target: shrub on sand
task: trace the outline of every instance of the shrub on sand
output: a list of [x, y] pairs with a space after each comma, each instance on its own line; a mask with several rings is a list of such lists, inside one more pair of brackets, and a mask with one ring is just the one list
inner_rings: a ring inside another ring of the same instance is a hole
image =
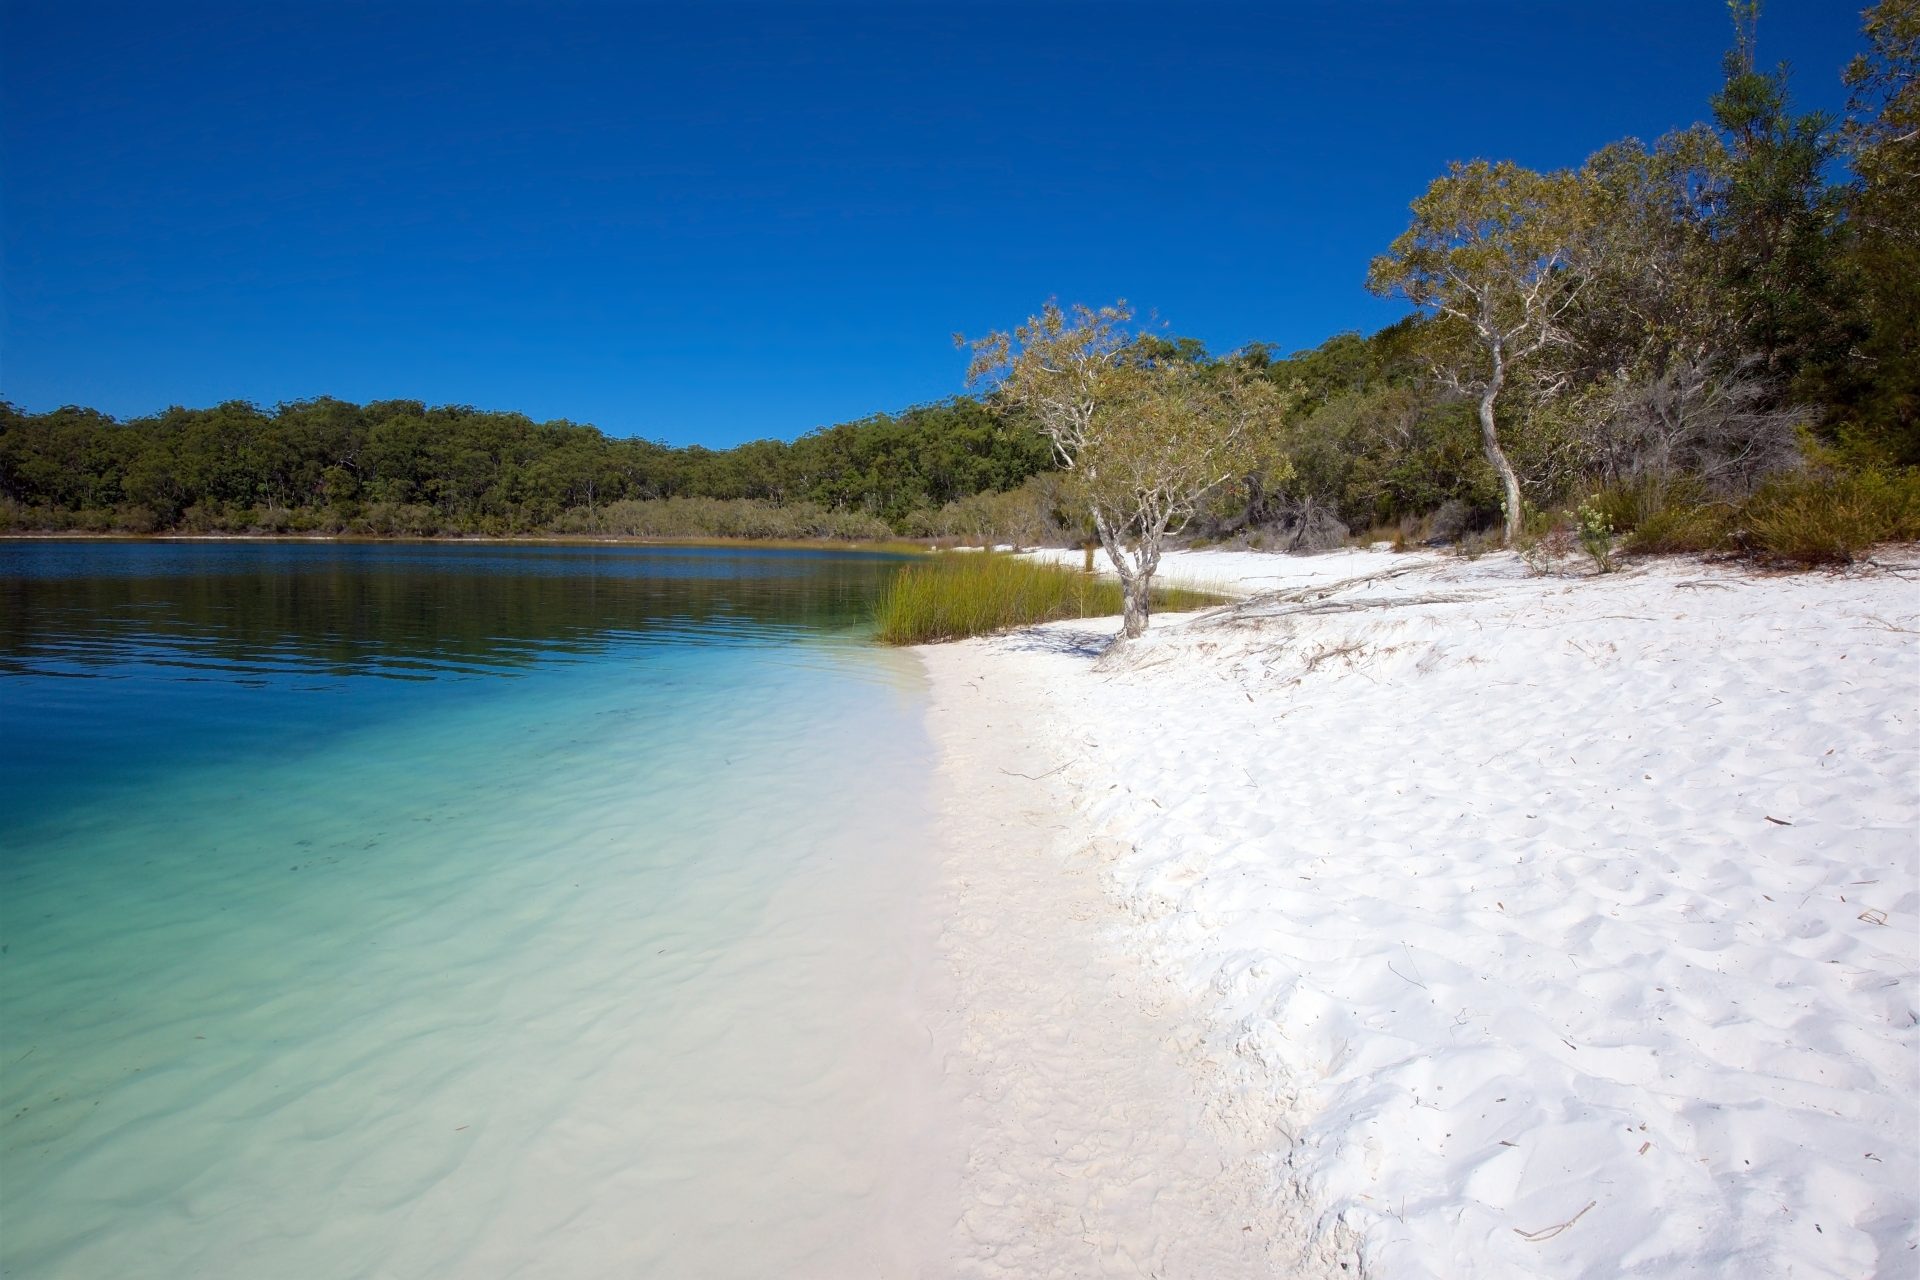
[[1680, 503], [1662, 507], [1640, 518], [1626, 538], [1625, 549], [1632, 554], [1703, 554], [1726, 551], [1732, 546], [1734, 509], [1723, 503], [1688, 504]]
[[1920, 538], [1920, 472], [1869, 470], [1835, 473], [1807, 472], [1779, 478], [1760, 489], [1743, 513], [1743, 542], [1760, 558], [1802, 564], [1847, 564], [1876, 543]]
[[1599, 505], [1600, 499], [1596, 496], [1581, 506], [1576, 513], [1575, 531], [1582, 547], [1590, 557], [1599, 573], [1610, 573], [1614, 567], [1612, 551], [1615, 532], [1614, 526], [1607, 514]]

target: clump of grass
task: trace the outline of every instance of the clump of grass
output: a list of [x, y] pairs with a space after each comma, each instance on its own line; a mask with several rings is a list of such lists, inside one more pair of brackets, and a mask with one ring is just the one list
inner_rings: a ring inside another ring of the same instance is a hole
[[1494, 528], [1465, 532], [1450, 545], [1452, 553], [1468, 560], [1475, 560], [1487, 554], [1501, 550], [1504, 544], [1501, 530]]
[[[1123, 612], [1122, 589], [1117, 581], [1070, 568], [996, 553], [945, 553], [899, 571], [876, 605], [877, 634], [882, 642], [899, 645], [942, 642], [1065, 618], [1113, 616]], [[1172, 587], [1154, 590], [1152, 608], [1177, 611], [1223, 603], [1226, 597], [1200, 590]]]
[[1681, 502], [1659, 508], [1639, 518], [1626, 540], [1626, 550], [1633, 554], [1656, 555], [1693, 553], [1706, 554], [1729, 551], [1733, 546], [1736, 510], [1727, 504]]
[[1376, 523], [1363, 531], [1350, 533], [1345, 540], [1345, 545], [1366, 550], [1380, 543], [1390, 544], [1393, 551], [1400, 552], [1411, 551], [1425, 541], [1429, 522], [1426, 518], [1409, 515], [1392, 524]]
[[1807, 565], [1848, 563], [1876, 543], [1920, 538], [1920, 472], [1869, 470], [1833, 473], [1807, 472], [1778, 478], [1764, 486], [1743, 511], [1742, 541], [1760, 558]]
[[1556, 573], [1560, 562], [1572, 554], [1577, 541], [1573, 528], [1561, 513], [1545, 511], [1528, 511], [1514, 541], [1513, 548], [1530, 570], [1536, 574], [1549, 575]]
[[1623, 539], [1622, 548], [1629, 554], [1711, 553], [1730, 550], [1737, 503], [1710, 501], [1699, 483], [1688, 476], [1643, 476], [1603, 487], [1581, 507], [1583, 517], [1607, 524]]
[[1702, 499], [1697, 486], [1688, 480], [1662, 477], [1641, 477], [1602, 485], [1585, 505], [1599, 513], [1618, 535], [1629, 536], [1649, 519], [1673, 507], [1699, 505]]
[[1807, 566], [1849, 563], [1877, 543], [1920, 539], [1920, 472], [1867, 469], [1847, 470], [1821, 465], [1774, 477], [1745, 500], [1713, 502], [1685, 486], [1664, 494], [1659, 501], [1643, 503], [1625, 543], [1633, 554], [1742, 553], [1764, 562]]

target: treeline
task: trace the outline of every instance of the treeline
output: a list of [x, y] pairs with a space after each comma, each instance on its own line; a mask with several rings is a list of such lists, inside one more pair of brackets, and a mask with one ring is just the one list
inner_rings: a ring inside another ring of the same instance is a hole
[[13, 529], [360, 533], [372, 535], [594, 533], [667, 536], [882, 537], [910, 527], [932, 527], [941, 507], [987, 492], [1011, 489], [1052, 464], [1046, 443], [1022, 424], [969, 397], [826, 428], [792, 441], [762, 440], [721, 451], [605, 436], [594, 427], [455, 406], [431, 408], [413, 400], [355, 404], [324, 398], [265, 409], [241, 401], [123, 421], [77, 407], [30, 415], [0, 403], [0, 520]]
[[1734, 3], [1736, 37], [1709, 120], [1646, 145], [1632, 138], [1602, 148], [1578, 169], [1542, 174], [1510, 164], [1456, 164], [1413, 204], [1411, 227], [1373, 263], [1370, 284], [1419, 307], [1418, 317], [1368, 338], [1346, 335], [1268, 368], [1297, 398], [1269, 466], [1216, 499], [1210, 533], [1279, 529], [1286, 540], [1310, 543], [1385, 524], [1405, 536], [1454, 538], [1513, 518], [1514, 537], [1538, 538], [1574, 522], [1649, 550], [1744, 548], [1802, 558], [1835, 558], [1875, 538], [1920, 536], [1920, 201], [1920, 2], [1888, 0], [1865, 13], [1865, 50], [1843, 72], [1852, 96], [1844, 119], [1794, 110], [1786, 67], [1763, 68], [1753, 53], [1757, 3]]
[[[1803, 559], [1842, 558], [1876, 539], [1920, 533], [1920, 0], [1884, 0], [1864, 15], [1864, 50], [1843, 72], [1851, 97], [1844, 118], [1795, 110], [1787, 70], [1756, 61], [1753, 0], [1735, 0], [1735, 39], [1707, 120], [1651, 143], [1623, 139], [1573, 169], [1541, 174], [1509, 163], [1456, 164], [1413, 203], [1411, 225], [1371, 266], [1370, 286], [1413, 303], [1414, 315], [1371, 336], [1345, 334], [1284, 359], [1259, 344], [1217, 359], [1189, 339], [1147, 337], [1135, 358], [1260, 373], [1286, 394], [1286, 410], [1259, 442], [1258, 461], [1210, 494], [1192, 529], [1206, 538], [1305, 550], [1356, 536], [1507, 542], [1569, 534], [1653, 550], [1746, 549]], [[1028, 544], [1087, 537], [1086, 509], [1040, 434], [1002, 397], [968, 397], [719, 452], [606, 437], [592, 427], [412, 402], [301, 401], [268, 411], [238, 403], [120, 422], [80, 408], [30, 416], [0, 405], [0, 523], [10, 528], [783, 537], [941, 536]]]

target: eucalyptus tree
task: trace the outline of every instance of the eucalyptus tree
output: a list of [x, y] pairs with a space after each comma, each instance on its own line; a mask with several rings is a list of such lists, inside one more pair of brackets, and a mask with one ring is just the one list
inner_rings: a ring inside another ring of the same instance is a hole
[[1717, 236], [1729, 189], [1731, 158], [1720, 136], [1703, 125], [1666, 136], [1652, 149], [1631, 138], [1608, 146], [1589, 158], [1581, 172], [1596, 253], [1573, 327], [1580, 347], [1577, 377], [1584, 389], [1571, 406], [1580, 466], [1590, 477], [1640, 487], [1651, 497], [1677, 482], [1722, 497], [1743, 496], [1768, 474], [1790, 466], [1798, 459], [1796, 429], [1807, 415], [1780, 400], [1780, 378], [1767, 376], [1762, 358], [1744, 347], [1745, 313], [1737, 295], [1724, 286], [1720, 261], [1726, 251]]
[[1260, 438], [1279, 429], [1288, 400], [1257, 362], [1209, 361], [1196, 347], [1132, 330], [1133, 311], [1123, 302], [1096, 309], [1077, 304], [1068, 311], [1050, 300], [1040, 312], [1010, 331], [997, 331], [971, 343], [970, 380], [989, 386], [1003, 402], [1022, 409], [1052, 446], [1074, 500], [1084, 508], [1124, 587], [1123, 637], [1138, 637], [1148, 626], [1151, 585], [1168, 538], [1188, 525], [1209, 495], [1245, 471], [1256, 456]]
[[1920, 0], [1882, 0], [1863, 15], [1867, 49], [1848, 67], [1849, 109], [1843, 137], [1855, 182], [1849, 198], [1855, 276], [1868, 331], [1851, 352], [1851, 375], [1862, 385], [1854, 404], [1855, 429], [1901, 465], [1920, 465]]
[[1854, 208], [1855, 218], [1910, 244], [1920, 243], [1920, 0], [1882, 0], [1863, 15], [1863, 32], [1869, 48], [1854, 58], [1844, 74], [1850, 93], [1843, 138], [1860, 191]]
[[1745, 347], [1762, 358], [1769, 371], [1783, 378], [1837, 359], [1847, 343], [1846, 314], [1849, 308], [1835, 250], [1843, 219], [1842, 193], [1828, 184], [1824, 173], [1840, 147], [1832, 119], [1822, 112], [1792, 113], [1786, 64], [1762, 71], [1756, 57], [1755, 27], [1761, 10], [1760, 0], [1729, 0], [1736, 28], [1736, 43], [1724, 58], [1725, 83], [1711, 101], [1714, 120], [1727, 141], [1727, 175], [1715, 239], [1721, 252], [1721, 284], [1738, 305]]
[[1519, 479], [1500, 436], [1496, 414], [1500, 397], [1516, 375], [1545, 350], [1570, 343], [1568, 318], [1585, 282], [1594, 249], [1589, 230], [1591, 208], [1576, 174], [1564, 171], [1542, 174], [1507, 161], [1456, 163], [1412, 204], [1413, 222], [1370, 267], [1368, 285], [1382, 295], [1400, 295], [1437, 318], [1435, 371], [1453, 388], [1476, 399], [1484, 452], [1501, 485], [1506, 542], [1511, 545], [1522, 523], [1523, 501]]
[[1671, 364], [1706, 361], [1737, 346], [1736, 316], [1717, 278], [1716, 218], [1724, 197], [1728, 158], [1724, 144], [1714, 130], [1699, 125], [1664, 136], [1652, 148], [1631, 137], [1608, 145], [1591, 155], [1579, 172], [1594, 244], [1582, 307], [1570, 318], [1587, 374], [1592, 377], [1659, 377]]

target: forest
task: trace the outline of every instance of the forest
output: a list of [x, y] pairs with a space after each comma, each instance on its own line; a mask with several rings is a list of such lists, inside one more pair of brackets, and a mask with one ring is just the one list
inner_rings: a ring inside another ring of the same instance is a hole
[[[1505, 162], [1455, 163], [1412, 201], [1410, 226], [1370, 266], [1368, 286], [1410, 304], [1408, 317], [1369, 337], [1348, 332], [1289, 356], [1258, 344], [1217, 356], [1191, 340], [1143, 331], [1132, 339], [1142, 361], [1226, 371], [1268, 384], [1276, 408], [1229, 478], [1209, 486], [1182, 527], [1191, 538], [1308, 550], [1359, 537], [1494, 544], [1597, 533], [1642, 551], [1724, 550], [1806, 561], [1845, 559], [1876, 540], [1920, 533], [1920, 0], [1884, 0], [1863, 15], [1860, 53], [1844, 70], [1849, 109], [1839, 118], [1795, 109], [1788, 68], [1759, 66], [1753, 53], [1758, 4], [1737, 2], [1723, 84], [1698, 124], [1650, 142], [1624, 138], [1572, 169], [1542, 173]], [[592, 426], [417, 401], [230, 403], [121, 421], [81, 407], [29, 414], [0, 402], [0, 529], [12, 531], [332, 533], [374, 536], [513, 535], [1078, 541], [1090, 536], [1066, 458], [1018, 398], [976, 383], [975, 394], [721, 451], [606, 436]]]
[[0, 482], [11, 527], [138, 531], [510, 535], [558, 533], [607, 535], [880, 538], [960, 498], [1017, 487], [1049, 464], [1045, 443], [974, 399], [959, 399], [823, 429], [794, 441], [762, 440], [719, 451], [607, 436], [592, 426], [532, 420], [519, 414], [397, 400], [358, 405], [327, 399], [286, 403], [268, 411], [242, 401], [121, 422], [82, 408], [28, 416], [0, 407]]

